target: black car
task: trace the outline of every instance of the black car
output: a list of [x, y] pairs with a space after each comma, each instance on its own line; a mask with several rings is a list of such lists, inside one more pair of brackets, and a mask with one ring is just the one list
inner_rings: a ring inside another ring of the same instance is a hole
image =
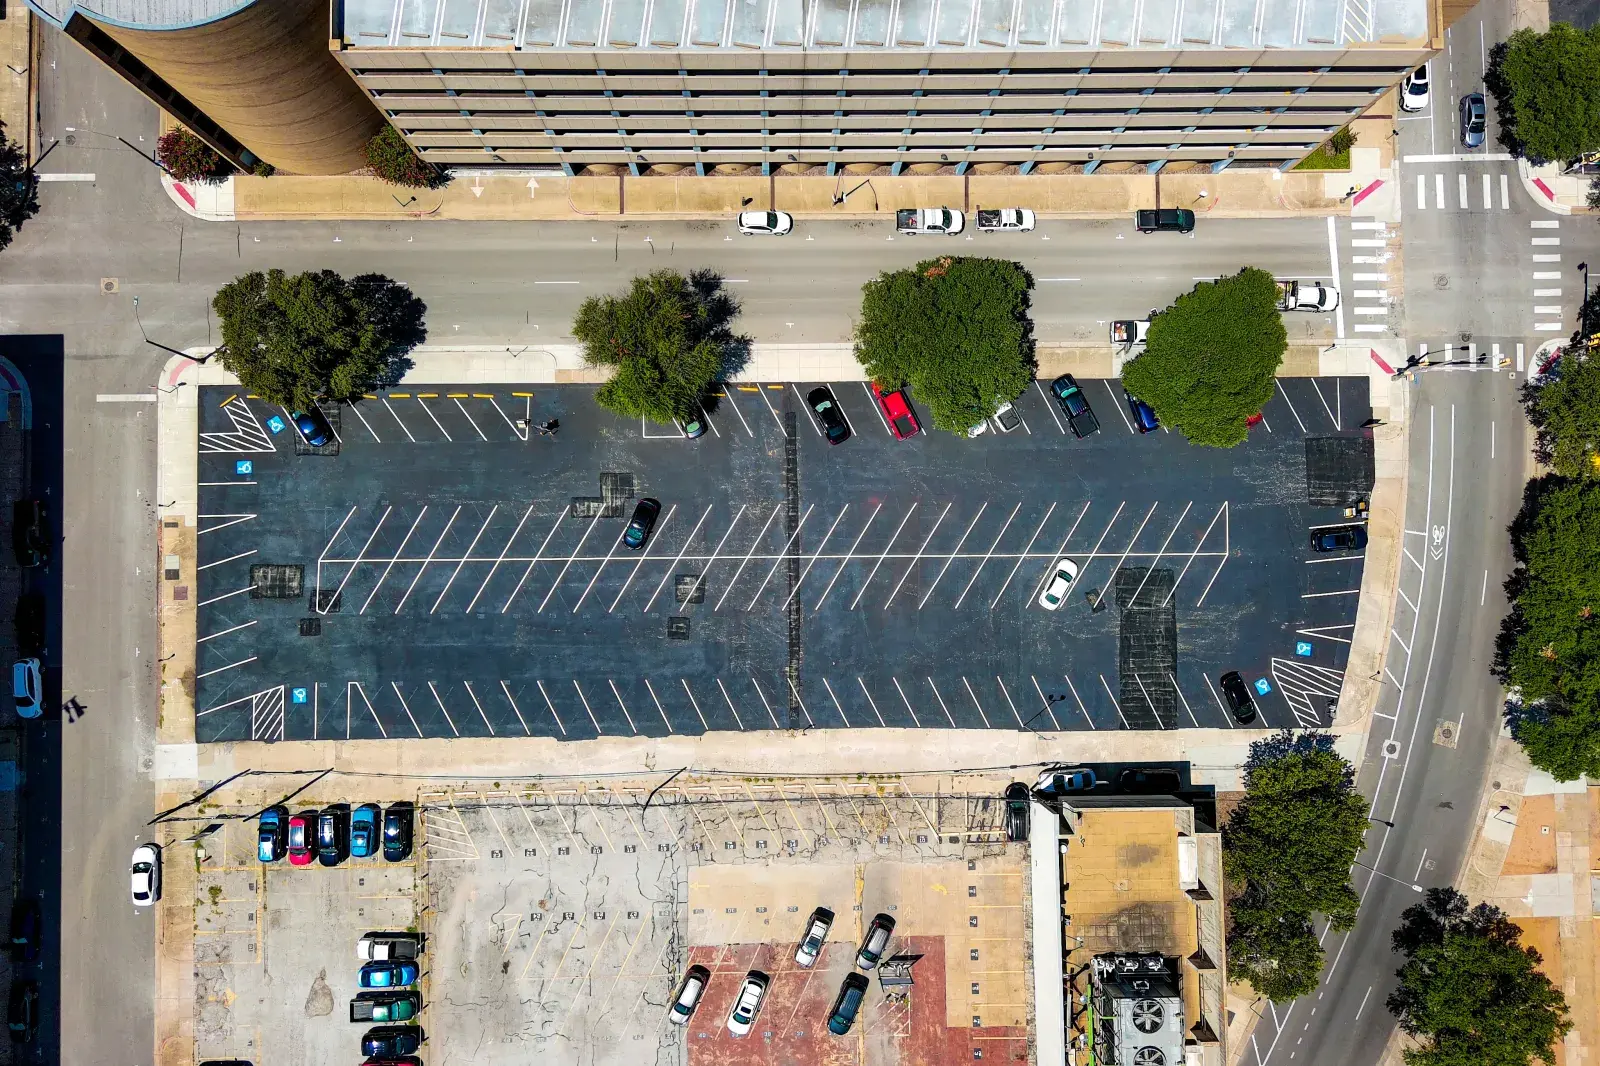
[[23, 568], [39, 567], [49, 562], [48, 516], [44, 501], [36, 499], [23, 499], [13, 502], [13, 546], [17, 564]]
[[1144, 233], [1163, 231], [1177, 232], [1186, 234], [1192, 232], [1195, 226], [1195, 213], [1188, 209], [1141, 209], [1135, 211], [1135, 223], [1137, 231]]
[[361, 1054], [368, 1056], [400, 1056], [413, 1054], [419, 1050], [423, 1034], [420, 1027], [411, 1025], [376, 1026], [364, 1034], [361, 1041]]
[[653, 498], [643, 498], [638, 501], [622, 538], [623, 545], [632, 550], [641, 550], [649, 539], [661, 511], [661, 503]]
[[18, 963], [37, 960], [41, 953], [40, 938], [43, 926], [40, 905], [34, 900], [26, 897], [15, 900], [10, 921], [11, 952], [13, 960]]
[[46, 601], [42, 594], [29, 591], [19, 595], [15, 609], [14, 618], [18, 657], [42, 657], [45, 649], [47, 633]]
[[860, 973], [852, 972], [846, 976], [829, 1013], [827, 1023], [830, 1033], [841, 1036], [846, 1035], [853, 1025], [869, 987], [869, 980]]
[[830, 444], [836, 445], [848, 439], [852, 435], [849, 427], [830, 389], [825, 386], [820, 386], [808, 392], [807, 401]]
[[1068, 420], [1069, 426], [1075, 438], [1082, 439], [1099, 431], [1100, 427], [1083, 391], [1071, 374], [1065, 374], [1052, 381], [1051, 391]]
[[1022, 782], [1012, 782], [1005, 791], [1006, 819], [1006, 827], [1008, 839], [1014, 842], [1027, 840], [1029, 828], [1029, 790]]
[[14, 982], [10, 992], [8, 1010], [8, 1022], [13, 1042], [27, 1043], [33, 1040], [37, 1031], [39, 990], [36, 982], [29, 980]]
[[413, 805], [408, 802], [402, 801], [390, 805], [385, 812], [382, 823], [382, 848], [384, 858], [390, 862], [399, 862], [409, 857], [412, 849], [413, 829]]
[[1363, 525], [1346, 525], [1342, 526], [1318, 528], [1312, 531], [1310, 539], [1311, 548], [1317, 552], [1328, 552], [1350, 550], [1358, 550], [1365, 547], [1368, 542], [1368, 535]]
[[322, 866], [336, 866], [347, 857], [350, 813], [349, 804], [334, 804], [321, 811], [317, 819], [316, 839], [317, 859]]
[[1181, 787], [1181, 778], [1177, 771], [1165, 768], [1129, 768], [1120, 772], [1117, 779], [1118, 788], [1122, 793], [1141, 794], [1169, 794], [1177, 792]]
[[1237, 671], [1231, 671], [1219, 677], [1218, 682], [1230, 711], [1237, 722], [1241, 724], [1248, 724], [1256, 718], [1256, 708], [1250, 688]]

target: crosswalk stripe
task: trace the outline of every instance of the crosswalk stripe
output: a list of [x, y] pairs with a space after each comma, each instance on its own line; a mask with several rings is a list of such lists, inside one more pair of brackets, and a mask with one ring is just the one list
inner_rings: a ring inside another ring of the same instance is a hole
[[1355, 248], [1386, 248], [1388, 241], [1380, 239], [1351, 239], [1351, 246]]
[[1356, 323], [1353, 328], [1356, 333], [1378, 333], [1387, 332], [1387, 327], [1382, 325], [1360, 323]]
[[1534, 280], [1559, 280], [1562, 276], [1561, 272], [1543, 271], [1541, 272], [1534, 272], [1532, 276]]
[[1435, 202], [1438, 207], [1442, 209], [1444, 205], [1444, 174], [1435, 174]]
[[1552, 263], [1561, 261], [1561, 256], [1558, 254], [1536, 254], [1532, 256], [1534, 263]]
[[1388, 314], [1388, 308], [1384, 307], [1358, 306], [1354, 308], [1354, 315], [1385, 316]]
[[1516, 344], [1516, 368], [1518, 372], [1522, 372], [1525, 368], [1525, 352], [1523, 343]]
[[1352, 274], [1352, 281], [1364, 281], [1368, 282], [1377, 281], [1387, 281], [1388, 277], [1386, 273], [1362, 273], [1358, 272]]
[[1417, 174], [1417, 208], [1420, 210], [1426, 210], [1426, 177], [1422, 174]]
[[1559, 220], [1547, 220], [1540, 219], [1530, 221], [1531, 228], [1538, 229], [1554, 229], [1559, 228]]
[[1559, 288], [1544, 288], [1542, 289], [1535, 289], [1533, 292], [1534, 297], [1560, 297], [1563, 291]]
[[1499, 177], [1500, 197], [1500, 206], [1502, 210], [1509, 210], [1508, 174], [1501, 173]]
[[1482, 175], [1482, 196], [1484, 209], [1488, 210], [1492, 208], [1492, 196], [1491, 175], [1487, 173]]
[[1558, 322], [1535, 323], [1534, 330], [1541, 332], [1558, 332], [1562, 331], [1562, 323]]
[[1372, 231], [1383, 232], [1387, 226], [1384, 222], [1374, 221], [1352, 221], [1349, 227], [1354, 231]]
[[1546, 314], [1555, 314], [1559, 315], [1563, 309], [1558, 305], [1535, 305], [1534, 310], [1535, 315]]
[[1465, 210], [1468, 206], [1467, 180], [1466, 175], [1463, 173], [1458, 175], [1458, 186], [1459, 204], [1461, 209]]
[[1358, 289], [1353, 292], [1354, 299], [1387, 299], [1387, 293], [1383, 290]]
[[1533, 246], [1559, 246], [1561, 242], [1560, 237], [1534, 237], [1530, 239]]

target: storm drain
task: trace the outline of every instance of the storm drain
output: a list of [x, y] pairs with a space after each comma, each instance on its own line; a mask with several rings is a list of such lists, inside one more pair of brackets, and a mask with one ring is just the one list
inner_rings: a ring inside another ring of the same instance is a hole
[[602, 516], [604, 509], [604, 503], [600, 497], [586, 496], [576, 496], [571, 498], [570, 515], [576, 519], [594, 519]]
[[683, 640], [688, 640], [690, 635], [691, 621], [687, 616], [670, 616], [667, 620], [667, 635], [670, 639]]
[[300, 619], [298, 623], [298, 635], [302, 637], [319, 637], [322, 633], [322, 619], [316, 617]]
[[680, 574], [675, 577], [675, 595], [678, 603], [700, 604], [704, 602], [705, 596], [705, 587], [700, 574]]
[[319, 409], [333, 431], [327, 444], [320, 446], [313, 446], [307, 443], [302, 435], [296, 429], [294, 437], [295, 455], [339, 456], [342, 431], [341, 407], [336, 404], [326, 406], [318, 404]]
[[1178, 697], [1175, 687], [1177, 640], [1173, 598], [1174, 572], [1168, 568], [1125, 567], [1116, 574], [1113, 599], [1120, 610], [1118, 660], [1119, 706], [1126, 729], [1141, 730], [1177, 728], [1178, 721]]
[[320, 615], [339, 612], [342, 605], [342, 595], [339, 589], [327, 589], [317, 588], [312, 591], [311, 600], [311, 608]]
[[1369, 435], [1356, 436], [1309, 437], [1305, 439], [1308, 502], [1315, 506], [1347, 507], [1369, 498], [1375, 481], [1374, 442]]
[[255, 564], [250, 567], [251, 598], [298, 599], [303, 593], [303, 566], [287, 564]]
[[635, 479], [633, 474], [622, 472], [601, 472], [600, 483], [602, 506], [602, 517], [611, 518], [621, 517], [627, 502], [635, 496]]

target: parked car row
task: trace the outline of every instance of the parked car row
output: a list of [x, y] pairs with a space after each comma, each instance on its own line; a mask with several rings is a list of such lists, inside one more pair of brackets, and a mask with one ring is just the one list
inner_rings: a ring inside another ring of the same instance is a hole
[[420, 994], [406, 987], [416, 983], [421, 973], [417, 960], [424, 949], [424, 941], [416, 933], [370, 931], [357, 940], [356, 955], [363, 963], [358, 973], [357, 984], [362, 990], [349, 1004], [350, 1022], [380, 1022], [363, 1033], [361, 1040], [361, 1054], [368, 1057], [368, 1063], [401, 1061], [417, 1052], [425, 1038], [425, 1031], [416, 1024], [398, 1024], [412, 1021], [421, 1009]]
[[[1011, 782], [1004, 794], [1007, 838], [1014, 843], [1028, 838], [1030, 802], [1035, 795], [1043, 800], [1093, 792], [1110, 781], [1102, 782], [1092, 768], [1057, 766], [1042, 770], [1031, 789], [1023, 782]], [[1152, 794], [1175, 793], [1182, 788], [1182, 779], [1176, 770], [1163, 767], [1148, 768], [1126, 768], [1119, 772], [1115, 780], [1116, 791], [1126, 794]], [[1237, 672], [1223, 676], [1238, 678]], [[1255, 711], [1251, 702], [1251, 717]]]
[[[21, 719], [36, 719], [42, 715], [43, 684], [41, 659], [46, 639], [45, 604], [43, 596], [35, 592], [24, 591], [18, 598], [14, 614], [18, 655], [13, 666], [14, 709]], [[38, 568], [49, 564], [51, 543], [49, 533], [48, 512], [44, 501], [37, 499], [23, 499], [14, 501], [12, 535], [14, 555], [18, 566], [27, 569]]]
[[[963, 211], [946, 207], [897, 209], [895, 213], [895, 230], [904, 235], [958, 235], [966, 231], [966, 216]], [[794, 217], [786, 211], [767, 210], [763, 211], [741, 211], [736, 218], [736, 227], [743, 236], [782, 236], [792, 234], [795, 226]], [[1025, 207], [976, 210], [976, 229], [981, 232], [1032, 232], [1036, 225], [1036, 214]], [[1135, 211], [1135, 228], [1142, 233], [1161, 231], [1192, 232], [1195, 224], [1194, 212], [1187, 209], [1161, 209]]]
[[8, 998], [8, 1026], [13, 1042], [32, 1043], [37, 1032], [39, 1008], [39, 987], [37, 982], [22, 975], [24, 968], [39, 961], [42, 954], [41, 938], [45, 929], [40, 904], [32, 897], [18, 897], [13, 904], [10, 920], [10, 949], [13, 968], [13, 979]]
[[334, 804], [320, 810], [305, 810], [291, 816], [284, 805], [270, 806], [258, 816], [258, 860], [264, 863], [276, 862], [287, 855], [291, 866], [306, 866], [315, 860], [324, 866], [337, 866], [347, 858], [369, 858], [381, 852], [386, 861], [399, 862], [408, 858], [412, 850], [414, 809], [412, 803], [401, 801], [384, 808], [375, 803], [364, 803], [352, 809], [349, 804]]
[[[744, 977], [730, 1007], [725, 1025], [732, 1036], [743, 1037], [749, 1033], [765, 1004], [771, 981], [770, 974], [752, 968]], [[860, 972], [853, 971], [845, 977], [829, 1011], [826, 1021], [830, 1032], [841, 1036], [847, 1034], [855, 1022], [869, 985], [868, 979]], [[676, 1025], [688, 1025], [711, 981], [711, 972], [701, 964], [688, 968], [673, 997], [667, 1019]], [[855, 957], [855, 966], [862, 971], [869, 971], [877, 966], [886, 953], [895, 925], [894, 917], [880, 912], [870, 922]], [[802, 968], [811, 968], [820, 956], [835, 916], [831, 910], [819, 906], [809, 917], [794, 956], [795, 963]]]

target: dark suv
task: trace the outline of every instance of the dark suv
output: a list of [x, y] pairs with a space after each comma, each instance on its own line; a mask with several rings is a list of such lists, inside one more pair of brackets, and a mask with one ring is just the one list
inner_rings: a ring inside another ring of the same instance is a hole
[[1241, 724], [1247, 724], [1255, 720], [1257, 712], [1250, 688], [1237, 671], [1231, 671], [1219, 677], [1219, 684], [1230, 711], [1237, 722]]
[[320, 812], [317, 822], [316, 837], [317, 858], [320, 864], [329, 867], [337, 865], [347, 858], [350, 814], [349, 804], [334, 804]]
[[1368, 534], [1362, 525], [1344, 525], [1342, 526], [1320, 528], [1312, 531], [1310, 541], [1313, 550], [1320, 553], [1349, 550], [1358, 550], [1365, 547], [1368, 541]]
[[25, 568], [38, 567], [49, 562], [49, 546], [47, 530], [47, 511], [43, 501], [36, 499], [15, 500], [13, 511], [13, 547], [18, 565]]
[[1195, 216], [1193, 210], [1183, 209], [1161, 209], [1157, 210], [1136, 210], [1135, 215], [1136, 229], [1142, 233], [1165, 231], [1188, 233], [1193, 231], [1195, 224]]

